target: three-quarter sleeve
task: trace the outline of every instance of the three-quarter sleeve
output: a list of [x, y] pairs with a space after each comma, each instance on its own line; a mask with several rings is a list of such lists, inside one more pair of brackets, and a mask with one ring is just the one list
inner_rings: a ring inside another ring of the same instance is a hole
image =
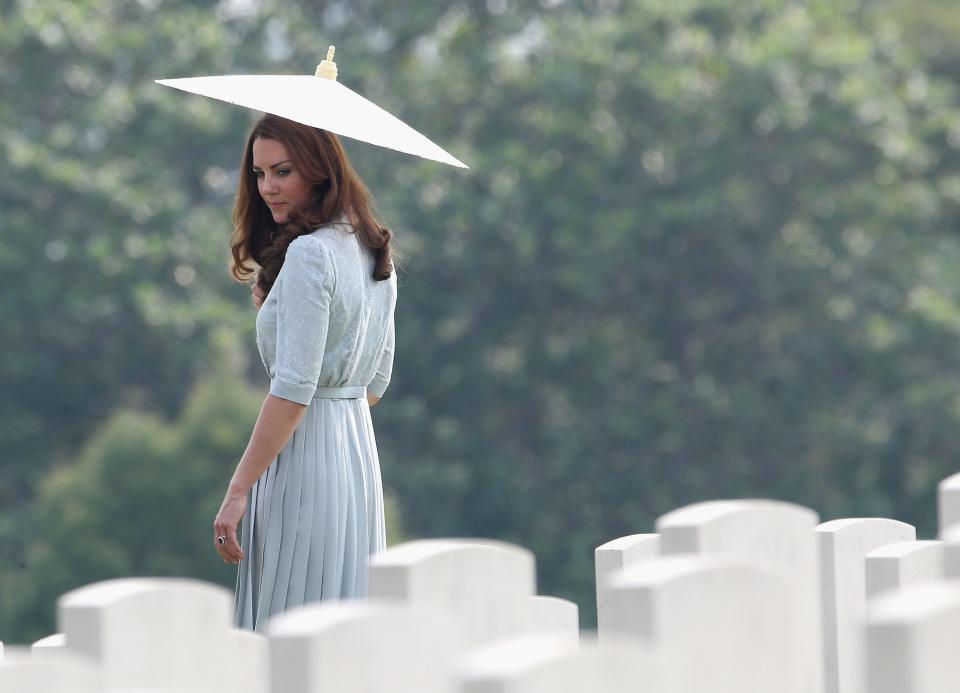
[[378, 397], [382, 397], [388, 386], [391, 376], [394, 358], [395, 332], [393, 315], [391, 314], [389, 322], [385, 349], [382, 355], [375, 375], [373, 379], [367, 387], [368, 392]]
[[311, 237], [299, 236], [290, 243], [281, 269], [272, 290], [277, 292], [277, 332], [275, 373], [271, 381], [270, 394], [305, 405], [309, 405], [317, 389], [328, 331], [330, 303], [335, 284], [334, 265], [324, 245]]

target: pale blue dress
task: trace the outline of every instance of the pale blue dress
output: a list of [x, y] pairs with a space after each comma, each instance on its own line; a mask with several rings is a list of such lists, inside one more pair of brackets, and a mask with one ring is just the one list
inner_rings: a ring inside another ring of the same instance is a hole
[[396, 274], [383, 281], [373, 279], [374, 256], [344, 224], [332, 224], [295, 239], [289, 246], [283, 266], [256, 317], [257, 346], [271, 382], [270, 394], [308, 406], [292, 437], [250, 490], [240, 530], [240, 542], [245, 558], [239, 562], [234, 602], [235, 626], [263, 632], [271, 616], [313, 601], [367, 597], [369, 556], [386, 548], [382, 487], [377, 450], [366, 393], [382, 396], [390, 381], [394, 349], [394, 311], [397, 293]]

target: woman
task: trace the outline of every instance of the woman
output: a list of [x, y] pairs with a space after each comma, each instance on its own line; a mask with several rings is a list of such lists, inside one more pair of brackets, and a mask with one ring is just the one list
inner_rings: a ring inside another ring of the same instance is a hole
[[[378, 457], [369, 408], [385, 393], [393, 364], [396, 281], [391, 258], [391, 233], [373, 218], [367, 189], [350, 166], [336, 135], [268, 114], [255, 124], [244, 149], [233, 219], [231, 275], [242, 282], [259, 266], [253, 299], [257, 307], [257, 344], [271, 383], [249, 443], [235, 471], [214, 524], [214, 545], [223, 560], [239, 564], [235, 597], [235, 626], [262, 631], [271, 615], [317, 600], [366, 597], [368, 556], [385, 548], [384, 512]], [[235, 530], [242, 517], [240, 538]]]

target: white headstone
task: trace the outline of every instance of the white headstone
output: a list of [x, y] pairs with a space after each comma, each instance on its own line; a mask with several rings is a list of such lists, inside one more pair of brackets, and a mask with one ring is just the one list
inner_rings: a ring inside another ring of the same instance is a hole
[[55, 633], [38, 640], [33, 643], [30, 648], [31, 654], [34, 658], [49, 656], [57, 656], [66, 650], [65, 637], [64, 633]]
[[960, 666], [957, 661], [957, 647], [960, 640], [960, 584], [942, 581], [917, 585], [883, 595], [870, 602], [867, 616], [866, 675], [868, 693], [957, 693], [960, 689]]
[[872, 598], [886, 591], [897, 590], [925, 581], [943, 579], [944, 575], [944, 548], [942, 542], [934, 540], [900, 542], [887, 545], [869, 552], [865, 559], [866, 594], [868, 598]]
[[864, 647], [862, 627], [866, 604], [865, 558], [868, 553], [883, 546], [916, 538], [915, 528], [909, 524], [882, 518], [850, 518], [830, 521], [819, 525], [816, 530], [820, 545], [824, 636], [825, 686], [826, 693], [861, 693], [866, 689], [862, 664]]
[[802, 655], [803, 634], [799, 632], [801, 596], [796, 581], [773, 569], [754, 563], [702, 556], [688, 555], [654, 559], [623, 570], [611, 577], [603, 629], [598, 632], [602, 644], [610, 634], [640, 638], [654, 652], [663, 693], [697, 692], [722, 693], [767, 692], [802, 693], [804, 673], [811, 665]]
[[101, 689], [100, 680], [95, 663], [79, 655], [67, 653], [55, 658], [33, 658], [27, 646], [8, 646], [0, 659], [0, 693], [100, 693]]
[[960, 472], [942, 480], [938, 486], [938, 494], [939, 528], [941, 532], [955, 525], [960, 525]]
[[630, 535], [614, 539], [596, 548], [594, 553], [595, 557], [595, 568], [596, 598], [598, 618], [600, 613], [604, 611], [603, 607], [606, 593], [606, 582], [614, 573], [638, 562], [653, 559], [659, 555], [659, 535], [647, 533]]
[[806, 693], [820, 693], [823, 689], [822, 628], [820, 604], [819, 554], [814, 529], [819, 521], [818, 515], [808, 508], [787, 502], [757, 499], [701, 502], [675, 510], [659, 518], [656, 525], [660, 536], [660, 551], [662, 555], [693, 554], [712, 556], [731, 556], [779, 571], [794, 581], [795, 596], [800, 606], [798, 627], [802, 634], [800, 658], [807, 663], [803, 670], [800, 690]]
[[369, 598], [397, 600], [412, 606], [432, 608], [451, 615], [457, 624], [467, 647], [530, 630], [529, 598], [535, 594], [536, 585], [534, 556], [528, 549], [501, 541], [468, 539], [426, 539], [399, 544], [372, 556], [370, 566]]
[[661, 693], [656, 677], [656, 661], [642, 642], [621, 642], [609, 636], [601, 646], [594, 635], [586, 637], [578, 644], [553, 632], [518, 636], [500, 640], [476, 648], [465, 657], [461, 666], [459, 693], [636, 693]]
[[577, 604], [571, 601], [556, 597], [540, 595], [529, 597], [527, 602], [528, 618], [528, 625], [526, 630], [530, 632], [557, 631], [565, 635], [575, 643], [579, 638], [579, 612]]
[[949, 579], [953, 579], [960, 580], [960, 525], [954, 525], [941, 532], [941, 540], [943, 541], [944, 563], [944, 576]]
[[270, 641], [272, 690], [285, 693], [396, 693], [409, 691], [419, 693], [450, 693], [454, 690], [456, 658], [461, 654], [458, 632], [452, 620], [438, 613], [397, 603], [346, 601], [321, 602], [290, 610], [271, 619], [267, 631]]
[[64, 594], [57, 601], [58, 630], [65, 634], [67, 649], [93, 658], [97, 662], [104, 688], [171, 687], [181, 686], [218, 693], [267, 693], [269, 689], [269, 645], [264, 635], [232, 628], [233, 595], [221, 586], [185, 578], [124, 578], [95, 583]]

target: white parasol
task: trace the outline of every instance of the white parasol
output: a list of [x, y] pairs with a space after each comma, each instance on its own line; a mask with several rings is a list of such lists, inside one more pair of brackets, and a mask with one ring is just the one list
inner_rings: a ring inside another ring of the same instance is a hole
[[468, 166], [394, 116], [337, 81], [337, 68], [333, 60], [335, 48], [330, 46], [325, 60], [318, 65], [315, 75], [230, 75], [154, 80], [159, 84], [268, 113], [368, 143], [463, 168]]

